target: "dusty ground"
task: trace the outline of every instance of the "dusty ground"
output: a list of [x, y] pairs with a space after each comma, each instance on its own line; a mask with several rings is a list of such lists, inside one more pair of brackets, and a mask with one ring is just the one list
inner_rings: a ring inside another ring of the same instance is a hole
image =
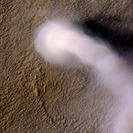
[[[131, 65], [132, 59], [127, 53], [132, 52], [133, 38], [133, 4], [132, 0], [124, 0], [122, 1], [112, 0], [67, 0], [6, 0], [1, 0], [0, 21], [1, 32], [0, 33], [1, 40], [0, 47], [0, 122], [0, 132], [7, 133], [15, 133], [19, 132], [24, 133], [30, 132], [41, 133], [102, 133], [103, 129], [111, 124], [112, 122], [104, 123], [104, 119], [108, 109], [112, 106], [115, 100], [113, 94], [111, 95], [110, 90], [101, 84], [96, 83], [94, 74], [91, 67], [73, 68], [65, 68], [48, 63], [37, 54], [33, 46], [34, 38], [34, 31], [40, 24], [49, 19], [58, 17], [67, 18], [71, 20], [88, 24], [88, 26], [110, 41], [121, 54], [126, 53], [127, 57], [126, 59]], [[110, 133], [110, 130], [107, 131]]]

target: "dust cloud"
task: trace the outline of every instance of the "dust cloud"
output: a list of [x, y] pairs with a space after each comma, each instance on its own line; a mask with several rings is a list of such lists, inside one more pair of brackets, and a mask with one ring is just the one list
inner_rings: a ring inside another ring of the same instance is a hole
[[133, 129], [132, 130], [133, 124], [133, 79], [132, 74], [126, 65], [126, 64], [123, 59], [122, 59], [104, 42], [100, 40], [96, 40], [91, 37], [90, 37], [83, 32], [81, 28], [79, 28], [72, 23], [68, 21], [60, 20], [51, 20], [53, 21], [48, 21], [41, 25], [36, 32], [35, 39], [35, 47], [37, 52], [48, 61], [53, 63], [67, 65], [71, 65], [74, 61], [77, 62], [77, 61], [82, 63], [82, 64], [95, 66], [96, 71], [96, 75], [102, 79], [107, 87], [107, 88], [111, 88], [114, 93], [117, 97], [120, 103], [111, 110], [117, 112], [115, 117], [112, 122], [113, 124], [112, 133], [130, 133]]

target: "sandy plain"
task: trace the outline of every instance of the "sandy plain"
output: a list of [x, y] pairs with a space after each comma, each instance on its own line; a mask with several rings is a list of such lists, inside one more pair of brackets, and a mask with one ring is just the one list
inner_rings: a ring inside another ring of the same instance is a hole
[[[0, 47], [0, 132], [5, 133], [33, 133], [101, 133], [103, 132], [110, 133], [111, 121], [113, 118], [113, 112], [105, 123], [105, 118], [108, 112], [108, 109], [116, 102], [114, 94], [112, 94], [110, 90], [101, 83], [96, 82], [92, 66], [83, 66], [80, 68], [67, 68], [48, 63], [35, 51], [33, 43], [34, 43], [34, 34], [37, 27], [48, 19], [57, 18], [62, 18], [69, 19], [73, 21], [85, 24], [99, 35], [108, 40], [120, 54], [129, 64], [130, 68], [132, 68], [133, 60], [132, 56], [133, 34], [133, 4], [132, 0], [126, 0], [122, 1], [110, 0], [51, 0], [1, 0], [0, 21], [1, 32], [0, 33], [1, 40]], [[105, 126], [107, 130], [105, 131]]]

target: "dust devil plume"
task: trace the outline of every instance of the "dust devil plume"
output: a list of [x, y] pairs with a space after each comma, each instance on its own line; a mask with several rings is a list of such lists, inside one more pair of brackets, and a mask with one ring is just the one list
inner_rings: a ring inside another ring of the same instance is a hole
[[113, 51], [109, 48], [107, 44], [102, 42], [103, 41], [98, 41], [84, 34], [82, 30], [77, 28], [73, 23], [67, 21], [59, 20], [55, 20], [53, 21], [48, 21], [39, 27], [39, 28], [36, 33], [35, 42], [35, 46], [36, 50], [40, 53], [40, 55], [50, 62], [60, 64], [66, 64], [64, 65], [70, 64], [76, 59], [77, 61], [77, 59], [81, 62], [86, 65], [93, 65], [98, 73], [97, 72], [97, 76], [101, 75], [100, 76], [103, 80], [107, 86], [109, 86], [119, 99], [120, 103], [118, 107], [119, 108], [114, 108], [120, 110], [120, 112], [118, 113], [113, 121], [114, 125], [113, 126], [112, 133], [130, 133], [132, 129], [133, 125], [133, 80], [132, 73], [128, 69], [125, 64], [123, 60], [119, 58], [119, 56]]

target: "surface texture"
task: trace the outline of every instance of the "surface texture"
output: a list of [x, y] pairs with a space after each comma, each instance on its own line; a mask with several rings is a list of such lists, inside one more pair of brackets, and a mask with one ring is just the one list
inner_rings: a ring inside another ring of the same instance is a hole
[[[16, 133], [18, 132], [25, 133], [29, 132], [42, 133], [102, 133], [106, 126], [108, 129], [111, 125], [110, 120], [114, 117], [110, 115], [107, 122], [104, 121], [108, 110], [115, 102], [114, 96], [107, 87], [106, 87], [101, 83], [97, 83], [93, 72], [94, 68], [91, 66], [83, 66], [80, 68], [67, 68], [48, 63], [34, 50], [34, 37], [35, 29], [41, 24], [47, 20], [53, 18], [62, 18], [69, 19], [75, 22], [85, 24], [99, 35], [108, 40], [122, 56], [122, 53], [132, 69], [132, 61], [133, 30], [133, 4], [132, 0], [117, 1], [115, 0], [59, 0], [14, 0], [2, 0], [0, 3], [2, 8], [0, 11], [0, 20], [1, 30], [0, 35], [1, 39], [0, 48], [0, 132], [11, 133]], [[109, 128], [106, 132], [110, 133]]]

